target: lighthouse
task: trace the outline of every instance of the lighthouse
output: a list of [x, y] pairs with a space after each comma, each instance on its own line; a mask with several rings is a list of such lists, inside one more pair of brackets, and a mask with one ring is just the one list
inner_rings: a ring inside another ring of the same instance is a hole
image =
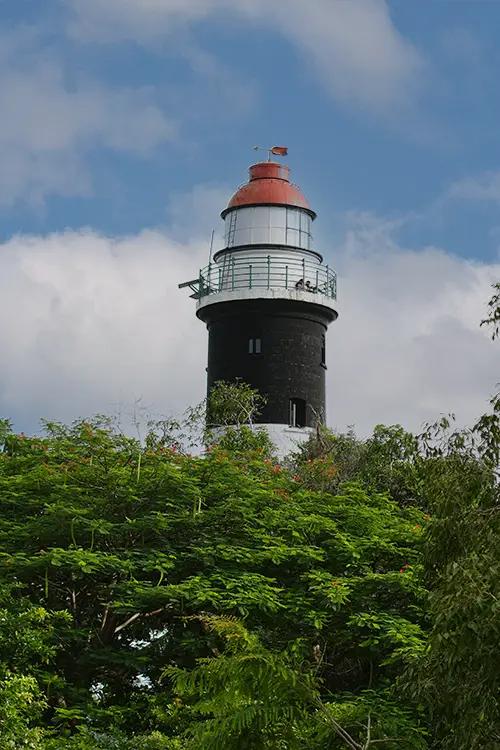
[[[319, 423], [324, 423], [326, 415], [326, 337], [328, 325], [338, 317], [336, 274], [313, 245], [312, 226], [316, 216], [300, 189], [290, 181], [288, 165], [269, 160], [250, 165], [248, 181], [237, 190], [221, 213], [225, 226], [223, 247], [215, 252], [207, 267], [200, 270], [197, 278], [178, 286], [190, 287], [196, 300], [196, 315], [208, 328], [208, 351], [207, 384], [208, 392], [217, 381], [245, 381], [265, 397], [266, 403], [256, 422], [266, 428], [280, 455], [285, 455], [306, 439]], [[287, 152], [277, 146], [274, 153]]]

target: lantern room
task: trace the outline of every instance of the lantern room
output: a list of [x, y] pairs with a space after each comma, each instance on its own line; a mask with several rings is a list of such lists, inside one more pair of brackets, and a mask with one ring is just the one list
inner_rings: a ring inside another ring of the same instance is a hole
[[225, 223], [223, 247], [210, 254], [208, 267], [200, 269], [198, 278], [186, 283], [193, 291], [193, 295], [197, 300], [198, 315], [205, 306], [218, 304], [229, 292], [235, 299], [242, 296], [267, 295], [288, 298], [290, 294], [299, 295], [305, 293], [305, 300], [328, 307], [336, 318], [336, 274], [328, 265], [324, 265], [322, 255], [313, 247], [311, 227], [316, 215], [300, 189], [290, 181], [289, 167], [273, 161], [254, 163], [249, 169], [249, 180], [236, 191], [220, 215]]
[[225, 247], [230, 248], [252, 245], [278, 245], [307, 250], [311, 249], [312, 243], [311, 224], [316, 216], [298, 187], [290, 183], [288, 166], [273, 162], [261, 162], [251, 166], [249, 170], [249, 182], [238, 189], [221, 215], [225, 222]]

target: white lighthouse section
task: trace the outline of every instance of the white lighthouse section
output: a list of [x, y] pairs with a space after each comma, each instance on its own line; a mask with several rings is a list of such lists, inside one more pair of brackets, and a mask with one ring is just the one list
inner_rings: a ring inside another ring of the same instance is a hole
[[222, 214], [225, 224], [225, 246], [215, 254], [212, 262], [200, 272], [196, 292], [198, 311], [204, 306], [240, 298], [250, 299], [275, 297], [290, 298], [290, 292], [303, 292], [316, 298], [306, 297], [303, 301], [310, 301], [334, 309], [336, 297], [336, 274], [323, 261], [322, 255], [313, 249], [311, 228], [315, 215], [298, 188], [289, 182], [289, 167], [272, 162], [251, 165], [249, 182], [237, 191]]
[[322, 263], [322, 256], [312, 249], [311, 212], [294, 206], [263, 206], [232, 207], [225, 215], [225, 247], [216, 253], [213, 262], [200, 272], [199, 285], [198, 310], [206, 305], [238, 299], [275, 298], [302, 300], [336, 309], [336, 276], [333, 270]]
[[275, 206], [250, 206], [231, 210], [225, 217], [225, 243], [227, 248], [246, 245], [273, 244], [289, 246], [309, 250], [312, 242], [311, 229], [312, 218], [308, 212], [295, 207]]
[[299, 450], [301, 445], [305, 443], [314, 432], [314, 428], [308, 427], [303, 427], [299, 428], [283, 424], [270, 424], [258, 424], [253, 426], [252, 430], [257, 431], [261, 428], [265, 429], [275, 448], [275, 452], [278, 459], [282, 460]]
[[[274, 447], [276, 457], [280, 460], [282, 460], [299, 450], [301, 445], [303, 445], [315, 431], [313, 427], [294, 427], [288, 424], [270, 423], [255, 423], [249, 427], [255, 433], [259, 433], [259, 431], [265, 431], [269, 437]], [[211, 435], [211, 441], [216, 442], [226, 433], [227, 427], [212, 427], [210, 431]]]
[[311, 217], [309, 212], [296, 207], [280, 206], [250, 206], [231, 209], [225, 216], [225, 248], [215, 255], [215, 264], [210, 269], [210, 281], [221, 291], [233, 291], [239, 289], [310, 289], [327, 294], [327, 269], [321, 265], [322, 256], [312, 250]]

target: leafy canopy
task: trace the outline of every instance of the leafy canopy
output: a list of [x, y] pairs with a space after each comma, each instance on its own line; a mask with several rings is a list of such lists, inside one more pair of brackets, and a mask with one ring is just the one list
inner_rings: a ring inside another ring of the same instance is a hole
[[[22, 610], [39, 609], [38, 620], [25, 616], [38, 633], [32, 640], [42, 650], [35, 658], [26, 644], [6, 661], [6, 669], [27, 677], [38, 712], [18, 710], [27, 727], [40, 732], [48, 749], [97, 747], [126, 749], [135, 742], [150, 748], [196, 747], [195, 738], [219, 723], [224, 706], [217, 707], [217, 691], [204, 714], [195, 695], [183, 695], [180, 682], [163, 675], [195, 675], [208, 663], [215, 672], [231, 657], [255, 666], [255, 656], [226, 653], [227, 638], [206, 623], [240, 619], [253, 650], [296, 684], [297, 693], [282, 693], [281, 717], [287, 716], [289, 697], [298, 713], [293, 735], [284, 721], [267, 723], [265, 732], [278, 747], [292, 747], [298, 736], [304, 747], [318, 747], [324, 729], [333, 748], [344, 741], [332, 731], [332, 716], [358, 744], [366, 739], [369, 724], [372, 738], [404, 736], [408, 747], [423, 748], [421, 721], [411, 702], [392, 692], [392, 686], [407, 664], [418, 658], [424, 645], [425, 595], [419, 576], [424, 515], [418, 507], [403, 507], [383, 493], [349, 481], [331, 491], [278, 464], [265, 449], [236, 432], [233, 443], [215, 445], [204, 457], [185, 454], [156, 431], [143, 444], [116, 431], [109, 421], [97, 419], [66, 426], [48, 423], [44, 438], [7, 434], [0, 458], [0, 582], [10, 590], [9, 611], [17, 618]], [[251, 684], [264, 696], [264, 687], [235, 669], [234, 676], [247, 684], [245, 701], [252, 701]], [[237, 741], [242, 748], [249, 726], [242, 724]], [[300, 698], [303, 683], [308, 686], [307, 700]], [[230, 743], [227, 732], [213, 742]], [[229, 692], [238, 701], [238, 683]], [[29, 671], [27, 654], [37, 667]]]

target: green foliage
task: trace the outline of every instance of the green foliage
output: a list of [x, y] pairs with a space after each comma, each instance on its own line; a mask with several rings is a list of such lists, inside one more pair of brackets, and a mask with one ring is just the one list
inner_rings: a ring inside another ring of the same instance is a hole
[[198, 667], [190, 671], [171, 668], [165, 672], [175, 681], [175, 688], [182, 700], [196, 700], [192, 711], [203, 719], [193, 722], [188, 729], [191, 738], [188, 747], [214, 749], [224, 746], [229, 750], [243, 748], [299, 747], [298, 724], [306, 716], [309, 702], [315, 693], [311, 676], [297, 668], [286, 656], [274, 653], [262, 647], [258, 638], [247, 631], [241, 624], [234, 620], [211, 617], [203, 620], [205, 627], [224, 639], [228, 652], [215, 658], [200, 659]]
[[1, 748], [17, 750], [23, 748], [27, 750], [42, 750], [42, 738], [43, 732], [40, 727], [32, 727], [31, 724], [41, 717], [44, 701], [40, 694], [36, 680], [31, 677], [6, 673], [0, 681], [0, 744]]
[[335, 695], [324, 703], [319, 676], [324, 655], [311, 662], [304, 659], [304, 644], [299, 641], [292, 643], [284, 652], [276, 653], [263, 646], [259, 639], [234, 620], [210, 617], [203, 620], [205, 626], [223, 639], [225, 650], [216, 658], [200, 659], [197, 667], [190, 671], [171, 668], [165, 672], [173, 681], [181, 699], [191, 704], [196, 721], [190, 724], [188, 748], [240, 750], [246, 748], [257, 750], [281, 749], [294, 750], [350, 747], [356, 750], [364, 750], [379, 742], [387, 749], [404, 747], [419, 750], [426, 747], [422, 730], [415, 726], [414, 718], [385, 693], [368, 690], [335, 700]]
[[4, 448], [6, 438], [10, 434], [12, 430], [12, 426], [10, 421], [6, 419], [0, 419], [0, 450]]
[[[35, 679], [46, 704], [40, 726], [48, 731], [46, 741], [48, 750], [134, 747], [182, 748], [182, 737], [199, 722], [196, 705], [186, 705], [162, 674], [173, 666], [194, 677], [202, 664], [216, 664], [227, 640], [206, 626], [207, 617], [242, 619], [250, 641], [279, 670], [284, 663], [284, 680], [296, 681], [294, 711], [307, 713], [299, 727], [304, 747], [324, 747], [316, 718], [346, 709], [351, 736], [365, 737], [370, 719], [373, 737], [392, 736], [395, 715], [414, 728], [403, 736], [421, 737], [412, 703], [391, 692], [391, 683], [422, 651], [425, 593], [419, 577], [423, 515], [417, 508], [399, 506], [386, 495], [349, 482], [334, 492], [307, 483], [274, 461], [258, 434], [243, 429], [202, 457], [183, 454], [156, 429], [143, 445], [115, 431], [113, 425], [102, 418], [67, 426], [48, 424], [45, 438], [9, 434], [0, 457], [0, 580], [9, 592], [8, 612], [25, 624], [26, 637], [5, 666]], [[279, 726], [267, 725], [266, 733], [281, 749], [294, 740], [280, 718]], [[303, 681], [322, 704], [298, 700]], [[292, 693], [282, 693], [281, 716], [287, 716], [286, 702]], [[27, 638], [31, 627], [39, 636]]]
[[215, 441], [219, 449], [229, 452], [231, 454], [243, 454], [251, 452], [257, 452], [263, 458], [272, 458], [275, 454], [275, 448], [267, 432], [264, 428], [255, 427], [253, 428], [246, 425], [242, 425], [235, 427], [230, 426], [224, 429], [223, 433]]
[[212, 426], [228, 426], [252, 424], [261, 411], [267, 400], [256, 390], [241, 380], [233, 382], [217, 381], [211, 389], [207, 401], [207, 425]]
[[0, 585], [0, 747], [5, 748], [29, 748], [36, 750], [42, 747], [43, 730], [35, 725], [41, 720], [43, 711], [46, 707], [46, 697], [39, 684], [45, 682], [48, 686], [58, 678], [47, 671], [55, 653], [54, 633], [58, 627], [63, 628], [68, 619], [65, 613], [51, 614], [44, 608], [31, 603], [19, 594], [19, 586]]
[[362, 482], [369, 491], [387, 492], [401, 505], [422, 505], [422, 460], [417, 438], [398, 425], [389, 426], [377, 425], [372, 436], [366, 440], [358, 440], [352, 431], [345, 434], [336, 434], [320, 425], [316, 432], [299, 450], [291, 459], [292, 465], [306, 486], [331, 492], [337, 492], [344, 482], [355, 481]]
[[408, 694], [427, 705], [432, 721], [435, 746], [444, 750], [493, 750], [500, 747], [500, 659], [498, 645], [500, 633], [500, 528], [498, 469], [498, 452], [500, 445], [500, 398], [492, 399], [492, 410], [478, 421], [471, 431], [450, 432], [447, 420], [425, 435], [430, 457], [426, 479], [426, 490], [434, 515], [428, 527], [425, 549], [425, 574], [430, 590], [429, 604], [432, 627], [425, 656], [408, 672], [406, 679]]
[[[285, 465], [277, 463], [268, 436], [252, 424], [264, 402], [256, 391], [240, 382], [216, 384], [207, 402], [187, 411], [182, 419], [152, 423], [144, 444], [121, 434], [105, 416], [67, 426], [47, 422], [44, 438], [13, 434], [9, 421], [0, 419], [0, 747], [36, 750], [246, 750], [369, 750], [379, 746], [388, 750], [497, 750], [500, 746], [500, 554], [500, 395], [471, 430], [454, 431], [445, 417], [417, 439], [398, 426], [378, 426], [366, 441], [321, 428]], [[225, 427], [203, 457], [188, 454], [206, 435], [207, 408], [210, 422]], [[497, 283], [486, 323], [498, 337], [500, 287]]]
[[488, 317], [481, 321], [481, 326], [486, 325], [491, 326], [492, 330], [492, 340], [496, 339], [499, 335], [500, 331], [500, 282], [498, 282], [493, 285], [494, 293], [488, 303]]
[[93, 730], [86, 728], [79, 728], [75, 734], [71, 736], [60, 738], [46, 736], [43, 750], [161, 750], [185, 750], [185, 743], [180, 740], [170, 738], [159, 732], [155, 731], [146, 735], [126, 735], [121, 732], [113, 731], [113, 733]]
[[43, 676], [46, 668], [52, 660], [56, 652], [55, 634], [58, 629], [61, 633], [71, 618], [66, 612], [52, 613], [40, 605], [34, 604], [20, 594], [20, 586], [3, 584], [0, 588], [0, 676], [14, 671], [37, 676]]
[[218, 381], [213, 386], [207, 398], [196, 406], [188, 408], [180, 419], [170, 418], [148, 422], [148, 433], [145, 440], [146, 446], [154, 451], [161, 447], [188, 454], [205, 446], [222, 442], [222, 447], [231, 451], [238, 452], [261, 449], [269, 456], [274, 453], [274, 448], [265, 430], [261, 426], [253, 430], [253, 425], [266, 401], [257, 390], [238, 379], [233, 382]]

